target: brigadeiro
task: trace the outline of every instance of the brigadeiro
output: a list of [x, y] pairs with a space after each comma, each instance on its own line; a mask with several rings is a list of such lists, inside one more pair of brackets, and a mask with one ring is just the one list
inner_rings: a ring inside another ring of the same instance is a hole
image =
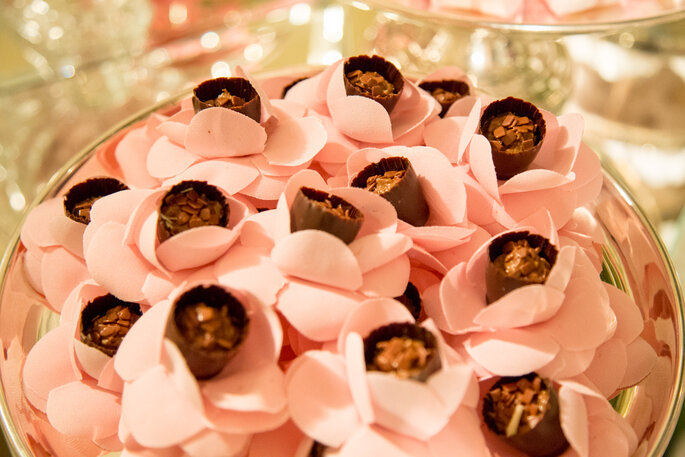
[[355, 95], [367, 97], [380, 103], [390, 114], [398, 102], [404, 86], [404, 78], [398, 69], [390, 62], [379, 56], [360, 55], [348, 58], [343, 64], [344, 82], [347, 95]]
[[398, 218], [414, 226], [424, 226], [429, 217], [429, 209], [417, 176], [409, 160], [404, 157], [388, 157], [367, 166], [355, 176], [351, 182], [352, 187], [364, 188], [381, 196], [393, 204], [397, 212]]
[[541, 284], [545, 282], [550, 271], [556, 261], [558, 250], [547, 238], [526, 231], [506, 233], [494, 239], [488, 248], [489, 260], [486, 270], [486, 293], [488, 303], [492, 303], [513, 290], [531, 284]]
[[175, 343], [184, 357], [190, 370], [197, 379], [211, 378], [220, 372], [237, 352], [247, 337], [250, 320], [244, 306], [238, 298], [219, 285], [200, 285], [185, 292], [175, 302], [167, 324], [166, 336]]
[[428, 330], [414, 323], [392, 323], [373, 330], [364, 340], [364, 352], [367, 371], [379, 371], [393, 374], [402, 379], [411, 379], [423, 382], [427, 380], [430, 375], [440, 369], [441, 363], [438, 351], [436, 337]]
[[484, 396], [482, 410], [484, 421], [488, 428], [496, 434], [505, 439], [508, 443], [532, 457], [555, 457], [564, 452], [569, 445], [561, 427], [558, 395], [552, 384], [544, 380], [536, 372], [518, 377], [508, 377], [500, 379]]
[[301, 187], [296, 194], [290, 209], [290, 226], [291, 232], [310, 229], [325, 231], [339, 238], [347, 244], [353, 241], [360, 229], [363, 221], [363, 213], [354, 206], [342, 198], [326, 192], [308, 187]]
[[488, 105], [482, 114], [480, 121], [480, 131], [490, 142], [495, 169], [498, 179], [508, 179], [525, 170], [533, 161], [541, 148], [546, 131], [546, 125], [542, 113], [533, 104], [513, 97], [496, 101]]
[[422, 308], [422, 302], [419, 291], [413, 283], [408, 282], [404, 292], [400, 296], [393, 298], [403, 304], [407, 308], [416, 321], [420, 319]]
[[223, 227], [227, 225], [229, 214], [229, 206], [223, 194], [218, 188], [203, 181], [184, 181], [173, 186], [164, 196], [161, 203], [157, 229], [158, 240], [162, 242], [171, 237], [192, 228], [213, 225]]
[[115, 355], [123, 339], [134, 324], [142, 315], [140, 304], [122, 301], [110, 293], [93, 299], [86, 305], [81, 313], [80, 326], [80, 339], [84, 344], [96, 348], [110, 357]]
[[260, 122], [261, 116], [261, 103], [260, 98], [256, 90], [248, 80], [244, 78], [235, 77], [231, 78], [221, 77], [204, 81], [194, 88], [192, 100], [193, 106], [196, 113], [204, 109], [214, 107], [221, 107], [230, 109], [236, 111], [249, 117], [257, 122]]
[[100, 198], [129, 188], [117, 179], [109, 177], [96, 177], [84, 181], [72, 186], [64, 196], [64, 207], [66, 216], [75, 221], [87, 225], [90, 221], [90, 213], [92, 205]]
[[419, 87], [430, 93], [433, 97], [440, 105], [442, 109], [439, 115], [440, 117], [444, 117], [451, 105], [462, 97], [470, 95], [470, 90], [469, 86], [466, 82], [458, 80], [441, 80], [437, 81], [425, 81], [418, 85]]

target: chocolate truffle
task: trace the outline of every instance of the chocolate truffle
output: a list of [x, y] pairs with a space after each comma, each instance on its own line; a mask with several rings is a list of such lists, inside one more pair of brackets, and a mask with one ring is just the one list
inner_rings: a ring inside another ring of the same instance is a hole
[[393, 204], [397, 212], [398, 218], [414, 226], [424, 226], [429, 217], [429, 209], [417, 176], [409, 160], [403, 157], [388, 157], [367, 166], [355, 176], [351, 182], [352, 187], [364, 188], [381, 196]]
[[398, 102], [404, 86], [404, 79], [398, 69], [390, 62], [379, 56], [360, 55], [348, 58], [343, 64], [344, 82], [347, 95], [355, 95], [367, 97], [380, 103], [390, 114]]
[[158, 240], [162, 242], [173, 236], [192, 228], [214, 225], [223, 227], [227, 225], [229, 214], [229, 206], [223, 194], [218, 188], [203, 181], [183, 181], [170, 189], [164, 196], [160, 207], [157, 231]]
[[80, 325], [80, 340], [85, 344], [95, 348], [111, 357], [116, 353], [123, 339], [136, 321], [141, 317], [142, 313], [139, 304], [135, 303], [122, 301], [113, 295], [108, 294], [96, 298], [89, 302], [81, 312]]
[[175, 343], [185, 358], [190, 370], [197, 379], [206, 379], [218, 374], [238, 351], [248, 334], [250, 320], [243, 304], [232, 294], [219, 285], [201, 286], [186, 291], [176, 300], [167, 324], [166, 336]]
[[486, 293], [488, 303], [492, 303], [513, 290], [526, 285], [544, 283], [557, 258], [558, 250], [547, 238], [524, 231], [506, 233], [494, 239], [488, 248], [489, 260], [486, 270]]
[[363, 214], [354, 206], [342, 198], [313, 188], [301, 187], [297, 193], [290, 208], [290, 228], [292, 233], [302, 230], [312, 229], [325, 231], [339, 238], [347, 244], [353, 241], [360, 229], [363, 221]]
[[220, 77], [214, 79], [206, 80], [194, 88], [192, 100], [193, 106], [196, 113], [204, 109], [212, 107], [223, 107], [236, 111], [249, 117], [257, 122], [260, 122], [261, 116], [261, 103], [260, 98], [256, 90], [247, 79], [235, 77], [233, 78]]
[[440, 117], [444, 117], [451, 105], [456, 101], [465, 96], [470, 95], [470, 90], [469, 86], [466, 82], [458, 80], [441, 80], [437, 81], [425, 81], [418, 85], [419, 87], [430, 93], [441, 106]]
[[425, 382], [427, 378], [441, 367], [436, 338], [430, 331], [413, 323], [392, 323], [373, 330], [364, 340], [365, 359], [367, 371], [379, 371], [391, 373], [402, 379], [409, 379]]
[[117, 179], [108, 177], [97, 177], [88, 179], [73, 186], [68, 190], [64, 197], [64, 207], [66, 216], [75, 221], [87, 225], [90, 221], [90, 213], [92, 205], [100, 198], [129, 188]]
[[421, 315], [422, 305], [420, 294], [418, 290], [412, 282], [408, 282], [403, 295], [393, 298], [403, 304], [411, 313], [415, 320], [419, 319]]
[[564, 452], [569, 446], [560, 424], [558, 396], [552, 384], [543, 380], [538, 374], [532, 373], [525, 376], [502, 378], [489, 390], [483, 399], [483, 417], [485, 423], [491, 431], [502, 437], [513, 446], [532, 457], [555, 457]]
[[532, 104], [517, 98], [510, 97], [496, 101], [487, 106], [481, 117], [480, 124], [480, 131], [490, 142], [494, 165], [498, 179], [508, 179], [525, 170], [533, 161], [541, 148], [546, 131], [546, 125], [542, 113]]

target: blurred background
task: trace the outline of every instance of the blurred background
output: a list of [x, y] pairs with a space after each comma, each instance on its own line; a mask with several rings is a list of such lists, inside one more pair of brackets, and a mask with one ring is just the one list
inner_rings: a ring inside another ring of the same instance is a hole
[[[205, 78], [227, 75], [236, 63], [257, 72], [334, 62], [343, 56], [369, 52], [381, 53], [410, 74], [424, 74], [447, 64], [463, 68], [480, 88], [496, 96], [513, 95], [530, 100], [558, 114], [569, 111], [581, 112], [586, 118], [586, 141], [620, 174], [660, 232], [681, 275], [685, 277], [685, 25], [685, 10], [669, 11], [650, 19], [619, 22], [604, 17], [590, 24], [530, 27], [439, 16], [413, 15], [389, 2], [355, 1], [231, 0], [3, 0], [0, 15], [0, 246], [3, 250], [34, 197], [50, 177], [72, 156], [139, 110], [187, 89]], [[676, 433], [668, 457], [685, 457], [685, 441]]]

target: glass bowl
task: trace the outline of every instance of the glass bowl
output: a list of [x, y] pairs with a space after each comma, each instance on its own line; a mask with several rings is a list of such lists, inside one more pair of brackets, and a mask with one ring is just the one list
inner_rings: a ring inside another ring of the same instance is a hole
[[[640, 442], [634, 457], [659, 457], [664, 454], [676, 425], [683, 401], [683, 352], [684, 342], [683, 300], [674, 269], [662, 243], [642, 211], [611, 169], [605, 169], [603, 189], [596, 203], [597, 217], [605, 233], [604, 264], [603, 279], [623, 289], [633, 296], [644, 318], [645, 328], [642, 336], [656, 351], [658, 359], [650, 374], [636, 386], [625, 390], [613, 400], [614, 407], [624, 416], [635, 430]], [[13, 454], [20, 457], [40, 457], [44, 456], [75, 457], [100, 455], [102, 451], [90, 442], [61, 435], [49, 423], [45, 415], [31, 406], [23, 395], [21, 377], [23, 364], [30, 349], [41, 336], [57, 324], [58, 316], [45, 308], [45, 299], [31, 288], [23, 268], [25, 249], [20, 243], [18, 231], [13, 237], [4, 257], [0, 274], [0, 339], [3, 351], [0, 360], [0, 409], [4, 431]], [[154, 112], [164, 113], [175, 107], [186, 93], [144, 111], [107, 133], [76, 156], [57, 173], [31, 207], [47, 199], [61, 195], [72, 185], [89, 175], [89, 167], [96, 154], [114, 146], [124, 134]], [[306, 71], [299, 67], [297, 71], [283, 71], [267, 75], [293, 79]]]

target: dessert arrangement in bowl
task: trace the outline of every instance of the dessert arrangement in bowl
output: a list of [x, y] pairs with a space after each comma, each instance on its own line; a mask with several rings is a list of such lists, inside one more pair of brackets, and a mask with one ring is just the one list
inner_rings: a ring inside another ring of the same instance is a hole
[[7, 256], [0, 309], [4, 428], [19, 455], [96, 455], [118, 451], [123, 456], [383, 456], [619, 457], [663, 455], [681, 405], [683, 322], [679, 293], [669, 262], [648, 223], [582, 140], [583, 120], [577, 115], [556, 116], [518, 98], [493, 99], [478, 93], [462, 72], [451, 67], [411, 80], [383, 57], [360, 55], [308, 73], [255, 78], [236, 67], [233, 77], [202, 81], [189, 96], [161, 105], [124, 126], [85, 153], [26, 217], [19, 240]]

